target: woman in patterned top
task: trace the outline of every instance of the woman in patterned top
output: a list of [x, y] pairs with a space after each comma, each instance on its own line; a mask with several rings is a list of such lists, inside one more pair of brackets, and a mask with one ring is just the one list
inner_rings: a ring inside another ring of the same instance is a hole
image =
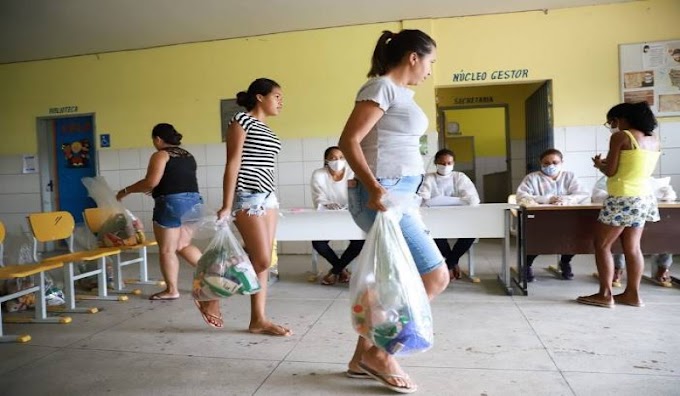
[[[281, 144], [279, 139], [264, 122], [267, 117], [278, 115], [282, 107], [283, 94], [279, 85], [271, 79], [259, 78], [251, 83], [247, 91], [237, 93], [237, 103], [248, 111], [234, 114], [227, 131], [227, 149], [223, 188], [223, 204], [217, 215], [220, 220], [233, 215], [235, 224], [243, 238], [246, 250], [260, 282], [261, 289], [257, 294], [251, 295], [251, 317], [249, 327], [251, 333], [281, 336], [287, 336], [293, 334], [289, 329], [268, 320], [265, 313], [269, 269], [278, 214], [278, 201], [274, 193], [275, 185], [274, 181], [276, 157], [280, 150]], [[218, 328], [223, 326], [218, 300], [199, 303], [199, 308], [207, 324]]]
[[155, 202], [153, 213], [153, 230], [159, 249], [159, 258], [161, 269], [166, 285], [166, 290], [150, 295], [150, 300], [176, 300], [180, 296], [178, 286], [179, 265], [178, 254], [194, 267], [201, 255], [200, 251], [191, 244], [191, 233], [189, 228], [181, 224], [181, 217], [202, 201], [199, 194], [196, 175], [197, 165], [193, 155], [180, 147], [182, 136], [171, 124], [162, 123], [155, 126], [152, 131], [152, 142], [157, 151], [150, 158], [146, 177], [118, 192], [116, 199], [120, 200], [132, 193], [144, 193], [151, 192]]

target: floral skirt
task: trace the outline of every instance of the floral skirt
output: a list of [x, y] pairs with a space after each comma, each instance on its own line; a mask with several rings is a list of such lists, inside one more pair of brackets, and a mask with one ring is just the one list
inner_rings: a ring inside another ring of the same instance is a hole
[[600, 212], [598, 217], [598, 221], [604, 224], [616, 227], [644, 227], [646, 221], [655, 222], [660, 220], [656, 197], [652, 195], [642, 197], [612, 196], [607, 197], [603, 203], [603, 207]]

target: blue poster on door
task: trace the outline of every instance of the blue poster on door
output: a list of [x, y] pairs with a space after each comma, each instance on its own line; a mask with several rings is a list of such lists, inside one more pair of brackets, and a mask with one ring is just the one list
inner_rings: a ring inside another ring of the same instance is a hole
[[57, 200], [59, 210], [64, 210], [70, 212], [78, 223], [82, 222], [82, 213], [85, 208], [96, 206], [93, 200], [89, 197], [86, 189], [80, 180], [84, 177], [92, 177], [96, 175], [95, 161], [93, 120], [92, 116], [74, 117], [53, 119], [55, 142], [55, 158], [57, 174], [56, 187]]

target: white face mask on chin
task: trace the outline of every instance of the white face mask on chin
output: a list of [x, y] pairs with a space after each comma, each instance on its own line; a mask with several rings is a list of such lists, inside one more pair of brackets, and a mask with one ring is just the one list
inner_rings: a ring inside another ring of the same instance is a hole
[[346, 165], [346, 161], [344, 160], [334, 160], [332, 161], [327, 161], [327, 164], [330, 169], [334, 171], [339, 171], [344, 170], [344, 169]]
[[452, 166], [454, 165], [446, 165], [436, 164], [437, 172], [439, 175], [446, 176], [452, 173], [454, 167]]

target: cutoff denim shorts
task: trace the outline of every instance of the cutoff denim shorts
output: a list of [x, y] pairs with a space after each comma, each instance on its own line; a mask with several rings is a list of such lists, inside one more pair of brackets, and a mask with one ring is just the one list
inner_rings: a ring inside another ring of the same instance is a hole
[[[429, 273], [444, 263], [444, 259], [430, 234], [419, 213], [414, 214], [404, 213], [400, 222], [400, 226], [419, 273], [423, 275]], [[350, 183], [348, 189], [348, 202], [349, 210], [355, 222], [364, 232], [368, 233], [375, 219], [377, 212], [366, 207], [369, 197], [368, 191], [357, 179], [355, 187]], [[398, 195], [414, 197], [423, 180], [423, 175], [417, 176], [406, 176], [398, 178], [378, 179], [379, 183], [387, 190], [390, 195]]]
[[238, 211], [243, 210], [247, 210], [247, 214], [251, 216], [261, 216], [265, 214], [267, 209], [275, 209], [279, 207], [279, 202], [274, 192], [262, 192], [240, 191], [236, 191], [233, 207], [232, 216], [235, 216]]
[[182, 224], [182, 217], [197, 205], [204, 203], [199, 193], [195, 192], [182, 193], [163, 195], [155, 198], [155, 205], [153, 211], [153, 221], [160, 226], [164, 228], [179, 228]]

